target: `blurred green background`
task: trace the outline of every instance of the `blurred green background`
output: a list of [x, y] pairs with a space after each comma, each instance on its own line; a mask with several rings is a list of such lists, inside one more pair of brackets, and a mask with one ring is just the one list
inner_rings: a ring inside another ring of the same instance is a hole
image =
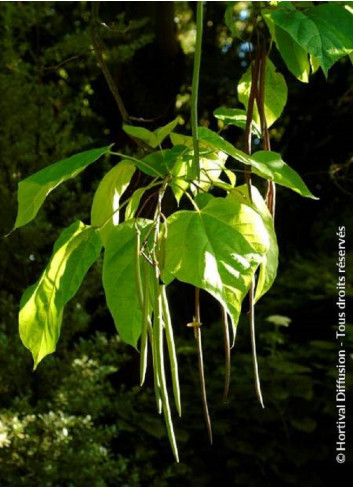
[[[162, 420], [155, 411], [151, 374], [144, 390], [138, 387], [138, 354], [120, 342], [106, 308], [98, 263], [89, 273], [80, 292], [67, 309], [57, 353], [45, 359], [33, 374], [30, 353], [23, 347], [18, 336], [17, 319], [19, 300], [24, 289], [38, 278], [60, 229], [78, 218], [89, 222], [90, 203], [100, 178], [115, 163], [107, 159], [87, 169], [82, 176], [52, 192], [35, 222], [0, 241], [0, 482], [2, 486], [307, 486], [352, 485], [352, 429], [348, 425], [347, 438], [349, 446], [347, 463], [339, 467], [335, 461], [336, 424], [335, 393], [337, 346], [335, 339], [337, 226], [347, 227], [347, 301], [352, 300], [352, 184], [353, 70], [348, 58], [337, 63], [326, 80], [321, 72], [312, 76], [309, 85], [298, 82], [285, 67], [274, 47], [270, 56], [288, 81], [289, 97], [284, 114], [271, 130], [273, 149], [282, 153], [286, 162], [297, 170], [320, 201], [306, 199], [279, 187], [276, 222], [281, 255], [277, 282], [257, 306], [257, 329], [260, 371], [266, 410], [262, 410], [255, 397], [247, 320], [245, 313], [239, 325], [237, 342], [232, 354], [232, 379], [229, 403], [222, 403], [224, 368], [222, 333], [217, 306], [209, 296], [202, 295], [203, 340], [208, 397], [214, 432], [214, 447], [208, 445], [202, 410], [193, 336], [185, 325], [192, 317], [192, 289], [180, 284], [169, 287], [181, 373], [183, 417], [175, 421], [182, 463], [174, 464]], [[0, 162], [0, 229], [2, 236], [12, 228], [16, 212], [17, 181], [64, 156], [113, 141], [121, 151], [135, 151], [121, 129], [121, 118], [97, 64], [90, 38], [90, 2], [0, 2]], [[179, 113], [183, 120], [180, 131], [189, 131], [190, 91], [195, 30], [193, 2], [103, 2], [101, 6], [105, 57], [131, 115], [150, 120], [145, 126], [153, 130]], [[200, 123], [218, 129], [212, 111], [221, 105], [237, 107], [236, 84], [250, 62], [241, 41], [232, 39], [224, 23], [225, 2], [207, 2], [200, 90]], [[245, 33], [251, 2], [237, 2], [238, 28]], [[242, 132], [235, 128], [224, 130], [224, 137], [242, 146]], [[353, 384], [350, 358], [347, 387]], [[348, 390], [348, 414], [353, 400]]]

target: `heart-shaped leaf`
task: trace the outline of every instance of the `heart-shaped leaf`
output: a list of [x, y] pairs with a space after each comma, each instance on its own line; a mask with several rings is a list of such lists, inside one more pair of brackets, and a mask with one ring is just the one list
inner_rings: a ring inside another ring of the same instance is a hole
[[243, 299], [247, 293], [253, 276], [258, 266], [263, 260], [269, 248], [269, 237], [261, 216], [250, 207], [234, 199], [230, 200], [222, 198], [211, 198], [207, 204], [199, 211], [179, 211], [168, 218], [168, 234], [166, 248], [165, 268], [162, 272], [163, 281], [168, 284], [175, 278], [205, 290], [215, 297], [226, 309], [230, 315], [234, 326], [237, 324]]

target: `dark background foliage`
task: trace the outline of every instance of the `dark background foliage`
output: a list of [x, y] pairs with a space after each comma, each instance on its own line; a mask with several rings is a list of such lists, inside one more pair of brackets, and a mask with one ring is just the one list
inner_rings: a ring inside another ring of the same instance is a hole
[[[182, 463], [174, 464], [161, 417], [156, 415], [150, 377], [142, 391], [138, 386], [138, 354], [120, 342], [106, 308], [100, 278], [101, 262], [90, 271], [81, 291], [68, 307], [57, 353], [45, 359], [33, 374], [30, 355], [21, 344], [17, 329], [18, 303], [23, 290], [38, 278], [60, 229], [78, 218], [89, 222], [90, 201], [99, 180], [114, 162], [106, 160], [87, 169], [83, 175], [52, 192], [36, 221], [0, 242], [0, 483], [4, 486], [152, 485], [191, 486], [351, 485], [352, 430], [348, 429], [348, 461], [340, 467], [335, 462], [336, 423], [335, 390], [337, 347], [335, 340], [337, 226], [345, 225], [348, 232], [348, 301], [352, 299], [352, 185], [353, 70], [348, 59], [337, 63], [326, 80], [321, 72], [312, 76], [309, 85], [302, 84], [289, 74], [274, 47], [271, 57], [288, 81], [289, 97], [284, 114], [271, 130], [273, 149], [282, 153], [285, 160], [301, 174], [320, 201], [305, 200], [287, 190], [279, 188], [276, 222], [281, 254], [278, 280], [257, 307], [257, 327], [260, 370], [266, 409], [260, 409], [254, 393], [246, 309], [240, 323], [237, 342], [233, 351], [231, 395], [227, 404], [222, 403], [224, 367], [221, 330], [216, 306], [206, 294], [202, 296], [203, 337], [207, 386], [214, 431], [214, 447], [208, 446], [199, 391], [196, 354], [191, 333], [185, 326], [192, 316], [192, 289], [186, 286], [172, 285], [170, 291], [181, 372], [183, 417], [175, 422]], [[0, 114], [0, 174], [1, 234], [9, 232], [16, 214], [16, 182], [61, 157], [109, 142], [130, 153], [136, 150], [121, 130], [121, 118], [92, 52], [89, 27], [91, 2], [0, 2]], [[153, 120], [145, 126], [154, 129], [179, 113], [184, 121], [181, 131], [188, 131], [195, 4], [185, 2], [103, 2], [101, 6], [107, 61], [131, 115]], [[232, 39], [223, 22], [226, 2], [207, 2], [200, 93], [200, 123], [218, 128], [211, 112], [220, 105], [237, 106], [236, 84], [250, 61], [238, 41]], [[225, 137], [242, 145], [241, 130], [226, 129]], [[270, 316], [284, 316], [292, 320], [287, 328], [280, 319]], [[239, 11], [247, 11], [250, 2], [239, 2]], [[351, 362], [347, 383], [352, 386]]]

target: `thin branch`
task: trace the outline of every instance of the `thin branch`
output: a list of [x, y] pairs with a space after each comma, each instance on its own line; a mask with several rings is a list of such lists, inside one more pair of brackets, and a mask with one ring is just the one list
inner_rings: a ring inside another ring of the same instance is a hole
[[104, 45], [99, 32], [99, 9], [100, 1], [96, 2], [92, 2], [92, 7], [91, 14], [92, 12], [91, 25], [91, 33], [92, 41], [97, 57], [98, 63], [104, 75], [111, 92], [117, 104], [120, 113], [124, 123], [129, 122], [129, 116], [125, 106], [119, 92], [119, 90], [115, 82], [103, 57]]
[[39, 69], [43, 72], [52, 71], [54, 71], [58, 69], [66, 64], [81, 58], [89, 54], [90, 53], [95, 51], [94, 47], [93, 49], [89, 49], [81, 54], [73, 55], [63, 60], [57, 64], [56, 65], [48, 66], [43, 66]]

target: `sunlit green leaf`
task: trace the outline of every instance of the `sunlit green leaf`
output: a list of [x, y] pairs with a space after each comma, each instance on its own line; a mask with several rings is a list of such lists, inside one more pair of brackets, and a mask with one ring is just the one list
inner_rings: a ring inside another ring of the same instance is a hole
[[230, 143], [223, 138], [218, 134], [211, 130], [205, 127], [199, 127], [199, 135], [200, 143], [211, 150], [216, 151], [221, 151], [227, 154], [237, 160], [247, 165], [251, 165], [251, 157], [242, 151], [236, 148]]
[[143, 127], [133, 126], [124, 123], [123, 128], [124, 132], [133, 137], [139, 139], [148, 145], [152, 147], [152, 144], [156, 143], [156, 138], [153, 132]]
[[196, 193], [201, 189], [205, 192], [207, 192], [213, 184], [220, 181], [219, 178], [225, 166], [226, 161], [228, 156], [222, 152], [215, 153], [211, 153], [208, 157], [200, 157], [200, 181], [191, 184], [191, 190]]
[[154, 133], [156, 135], [157, 141], [158, 142], [157, 146], [159, 146], [166, 137], [172, 133], [172, 132], [176, 127], [178, 125], [179, 117], [178, 117], [166, 125], [155, 130]]
[[96, 227], [100, 227], [100, 232], [103, 242], [105, 244], [112, 228], [118, 225], [119, 221], [119, 213], [118, 209], [120, 204], [120, 198], [128, 186], [135, 171], [135, 166], [129, 161], [125, 160], [120, 162], [107, 173], [101, 181], [94, 196], [91, 212], [91, 224]]
[[[313, 74], [317, 72], [320, 67], [320, 63], [315, 56], [311, 55], [309, 57], [311, 69], [311, 73]], [[352, 56], [351, 54], [350, 56]]]
[[63, 182], [74, 177], [84, 170], [89, 165], [98, 159], [108, 151], [109, 147], [104, 147], [87, 151], [77, 154], [53, 164], [43, 169], [20, 182], [18, 189], [18, 212], [15, 224], [14, 229], [18, 228], [30, 222], [37, 214], [45, 199], [51, 191]]
[[280, 27], [275, 25], [271, 15], [272, 11], [265, 9], [262, 11], [262, 15], [265, 20], [278, 49], [288, 68], [293, 74], [298, 79], [303, 82], [308, 82], [310, 73], [310, 65], [307, 51], [294, 40], [285, 30]]
[[349, 10], [340, 5], [335, 5], [335, 2], [324, 2], [324, 3], [306, 10], [302, 11], [279, 8], [273, 11], [271, 15], [273, 22], [288, 33], [299, 45], [318, 60], [326, 75], [329, 68], [341, 57], [351, 53], [353, 49], [353, 15]]
[[237, 324], [241, 307], [241, 303], [247, 292], [256, 269], [263, 259], [268, 250], [269, 242], [267, 231], [259, 214], [250, 207], [234, 199], [222, 198], [208, 198], [208, 203], [199, 211], [179, 211], [168, 218], [168, 231], [165, 268], [162, 274], [163, 280], [168, 284], [175, 278], [205, 290], [211, 294], [224, 306], [231, 316], [233, 325]]
[[199, 209], [201, 209], [205, 207], [210, 201], [211, 200], [215, 199], [214, 198], [210, 193], [200, 193], [196, 195], [194, 199]]
[[187, 180], [188, 174], [188, 170], [189, 166], [188, 161], [185, 161], [185, 159], [179, 159], [173, 169], [172, 174], [173, 178], [171, 183], [171, 187], [173, 191], [175, 197], [178, 204], [179, 205], [181, 199], [189, 187], [191, 183]]
[[236, 176], [232, 171], [225, 168], [224, 170], [223, 170], [229, 181], [231, 186], [234, 187], [236, 184]]
[[[213, 113], [216, 118], [224, 122], [225, 125], [234, 125], [244, 130], [246, 126], [247, 115], [245, 110], [241, 109], [233, 109], [224, 107], [220, 107], [213, 112]], [[252, 121], [252, 130], [253, 134], [260, 138], [261, 136], [261, 128], [257, 125], [256, 121]]]
[[[118, 333], [123, 341], [135, 347], [141, 333], [142, 321], [142, 315], [137, 288], [135, 281], [136, 239], [136, 233], [135, 224], [136, 222], [141, 232], [141, 243], [143, 243], [146, 233], [153, 223], [151, 221], [140, 219], [125, 222], [114, 228], [110, 234], [105, 248], [103, 266], [103, 284], [108, 307], [113, 317]], [[150, 291], [153, 287], [153, 277], [151, 273], [151, 282]], [[146, 259], [141, 256], [141, 260]]]
[[248, 187], [247, 184], [234, 188], [230, 194], [229, 199], [233, 197], [237, 200], [243, 202], [247, 205], [252, 207], [261, 217], [266, 228], [269, 237], [270, 245], [263, 261], [260, 266], [260, 270], [255, 295], [255, 301], [258, 301], [271, 287], [277, 275], [278, 261], [278, 246], [273, 219], [269, 211], [265, 202], [257, 188], [254, 186], [251, 187], [251, 198], [250, 200]]
[[143, 195], [146, 190], [146, 187], [141, 187], [137, 189], [136, 189], [130, 199], [129, 202], [126, 207], [125, 214], [125, 221], [134, 218], [139, 206], [141, 199]]
[[135, 158], [131, 158], [132, 163], [140, 169], [144, 173], [153, 177], [157, 177], [164, 178], [173, 168], [178, 160], [186, 150], [185, 146], [177, 145], [170, 149], [156, 151], [149, 154], [140, 160]]
[[315, 198], [309, 190], [297, 172], [287, 165], [281, 158], [280, 154], [270, 151], [259, 151], [250, 156], [239, 150], [219, 135], [205, 127], [199, 127], [199, 138], [211, 148], [220, 150], [237, 160], [252, 167], [252, 171], [256, 174], [264, 178], [289, 188], [305, 197]]
[[[267, 125], [269, 128], [281, 115], [287, 100], [287, 86], [284, 77], [276, 71], [275, 67], [271, 61], [267, 58], [266, 67], [265, 90], [264, 106]], [[247, 110], [250, 93], [251, 81], [251, 65], [242, 77], [238, 85], [238, 96], [240, 101], [244, 104]], [[253, 117], [257, 125], [260, 126], [260, 118], [256, 104], [255, 103]]]
[[192, 137], [187, 135], [186, 135], [173, 132], [170, 134], [170, 138], [174, 146], [182, 145], [188, 147], [192, 147]]
[[[224, 166], [227, 156], [224, 152], [217, 150], [209, 149], [208, 145], [200, 141], [199, 148], [200, 179], [195, 179], [193, 183], [188, 179], [190, 166], [193, 161], [193, 144], [192, 137], [178, 134], [172, 132], [171, 137], [173, 144], [182, 144], [189, 149], [178, 162], [172, 170], [173, 181], [172, 182], [172, 188], [178, 204], [181, 198], [189, 187], [195, 193], [200, 190], [208, 191], [214, 183], [220, 182], [219, 177], [222, 171], [227, 171]], [[228, 174], [228, 178], [233, 182], [233, 177]]]
[[308, 58], [308, 53], [283, 29], [277, 26], [276, 29], [276, 43], [280, 53], [288, 68], [299, 80], [306, 83], [309, 81], [310, 65]]
[[124, 131], [131, 136], [139, 139], [144, 142], [149, 146], [153, 148], [160, 146], [164, 139], [174, 130], [178, 123], [178, 117], [166, 125], [157, 129], [153, 132], [143, 127], [132, 126], [124, 124], [123, 127]]
[[313, 199], [317, 199], [310, 191], [297, 172], [294, 170], [283, 161], [280, 154], [270, 151], [260, 151], [252, 154], [252, 171], [258, 175], [281, 185], [287, 187], [305, 197], [308, 197]]
[[55, 243], [51, 259], [38, 282], [28, 288], [24, 293], [21, 300], [19, 319], [20, 335], [24, 344], [32, 353], [35, 367], [47, 355], [55, 351], [60, 332], [63, 315], [64, 306], [77, 292], [85, 275], [100, 253], [101, 247], [101, 240], [98, 232], [91, 227], [84, 225], [81, 221], [77, 221], [63, 231]]

